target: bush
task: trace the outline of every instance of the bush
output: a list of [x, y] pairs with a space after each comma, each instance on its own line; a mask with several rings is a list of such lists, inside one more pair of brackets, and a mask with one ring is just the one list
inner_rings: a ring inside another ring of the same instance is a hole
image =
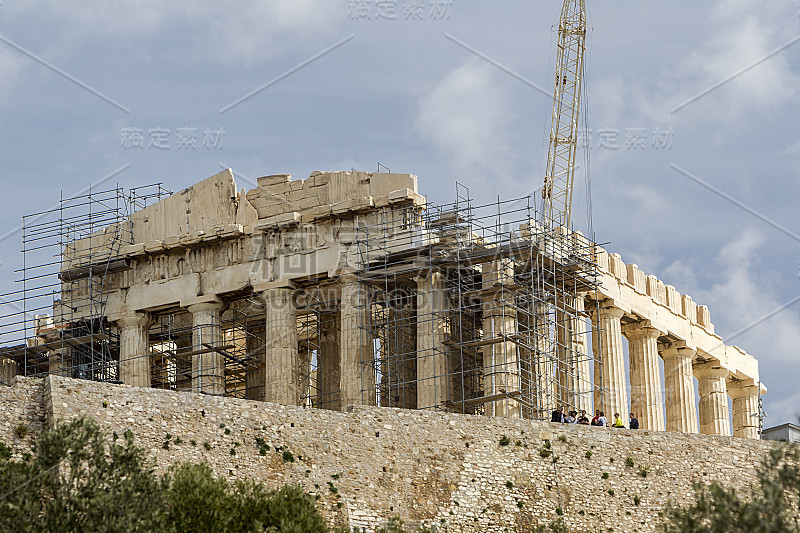
[[510, 443], [511, 442], [509, 437], [503, 434], [499, 441], [499, 445], [502, 446], [508, 446]]
[[800, 448], [788, 445], [771, 448], [756, 472], [757, 481], [741, 491], [723, 486], [716, 482], [707, 485], [699, 482], [694, 485], [695, 502], [684, 507], [679, 507], [672, 503], [667, 506], [663, 528], [666, 533], [716, 531], [744, 533], [755, 532], [797, 532], [800, 494]]
[[315, 506], [315, 499], [296, 487], [287, 486], [271, 491], [262, 484], [250, 481], [231, 482], [214, 476], [209, 466], [204, 464], [182, 464], [174, 466], [162, 477], [155, 475], [142, 450], [133, 444], [133, 434], [126, 430], [124, 442], [110, 442], [95, 421], [83, 418], [57, 425], [39, 436], [35, 454], [27, 459], [0, 461], [0, 533], [24, 531], [37, 532], [42, 531], [63, 532], [94, 531], [107, 533], [142, 532], [186, 533], [200, 531], [217, 533], [248, 532], [326, 533], [328, 528]]
[[0, 441], [0, 459], [9, 459], [12, 455], [12, 449], [5, 444], [4, 442]]
[[15, 433], [18, 438], [23, 439], [28, 435], [29, 431], [29, 429], [27, 425], [20, 423], [22, 424], [18, 424], [15, 428]]
[[635, 464], [633, 458], [629, 457], [627, 457], [626, 460], [626, 466], [631, 467], [633, 467]]

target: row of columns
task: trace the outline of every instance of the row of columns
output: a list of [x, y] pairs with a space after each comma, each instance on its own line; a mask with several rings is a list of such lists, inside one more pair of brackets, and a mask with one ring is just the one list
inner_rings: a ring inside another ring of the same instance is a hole
[[[660, 345], [657, 339], [663, 334], [645, 321], [622, 327], [621, 319], [625, 312], [613, 306], [602, 306], [592, 315], [593, 327], [593, 346], [595, 362], [595, 408], [605, 411], [609, 415], [616, 413], [623, 415], [628, 412], [622, 343], [623, 334], [628, 340], [631, 399], [631, 411], [638, 415], [641, 429], [722, 435], [731, 435], [731, 420], [728, 407], [728, 396], [733, 400], [733, 436], [758, 439], [758, 410], [759, 386], [752, 381], [729, 381], [731, 372], [712, 362], [693, 364], [696, 351], [680, 344]], [[663, 358], [665, 391], [662, 397], [659, 357]], [[699, 382], [699, 410], [695, 399], [694, 376]]]
[[[362, 390], [375, 389], [373, 372], [362, 372], [362, 357], [370, 358], [373, 348], [364, 328], [365, 292], [354, 274], [340, 276], [341, 305], [336, 319], [323, 320], [320, 330], [319, 370], [320, 388], [325, 395], [325, 407], [339, 409], [343, 406], [373, 402], [370, 394], [362, 395]], [[297, 315], [293, 298], [294, 288], [286, 286], [273, 286], [260, 290], [265, 306], [263, 346], [257, 343], [258, 335], [248, 339], [246, 349], [260, 364], [246, 378], [249, 398], [289, 405], [299, 405], [301, 395], [300, 366], [309, 364], [309, 354], [305, 352], [302, 362], [298, 348]], [[215, 395], [226, 394], [224, 353], [217, 349], [225, 344], [221, 317], [226, 305], [218, 298], [212, 297], [185, 306], [192, 318], [192, 391]], [[115, 319], [120, 336], [119, 379], [127, 385], [150, 387], [149, 329], [152, 323], [151, 314], [138, 311]]]
[[[639, 418], [641, 429], [729, 435], [731, 426], [727, 398], [733, 399], [733, 436], [757, 438], [757, 434], [758, 386], [750, 382], [731, 381], [736, 386], [728, 387], [728, 371], [710, 363], [693, 366], [695, 351], [685, 346], [659, 344], [660, 331], [645, 320], [622, 327], [623, 310], [606, 304], [591, 314], [594, 358], [594, 406], [608, 414], [629, 412], [622, 337], [629, 342], [630, 408]], [[366, 290], [352, 273], [339, 277], [340, 310], [320, 323], [317, 383], [324, 407], [339, 410], [351, 404], [375, 404], [375, 372], [362, 362], [373, 354], [373, 342], [364, 326], [367, 321]], [[247, 349], [262, 365], [248, 376], [248, 398], [299, 406], [301, 395], [300, 368], [311, 363], [307, 352], [300, 358], [292, 287], [274, 286], [260, 290], [265, 305], [264, 346], [249, 345]], [[430, 268], [417, 275], [416, 374], [416, 408], [440, 409], [453, 397], [447, 345], [450, 333], [446, 304], [446, 280], [442, 273]], [[517, 315], [496, 294], [513, 281], [513, 270], [499, 261], [487, 268], [484, 278], [483, 328], [486, 336], [507, 338], [483, 346], [484, 387], [487, 397], [519, 390], [520, 346], [511, 339], [521, 327], [538, 328], [536, 312], [532, 312], [533, 324], [517, 324]], [[563, 369], [531, 368], [533, 376], [558, 376], [536, 386], [546, 390], [568, 391], [571, 406], [590, 411], [589, 373], [586, 341], [577, 318], [583, 310], [583, 298], [574, 298], [573, 312], [557, 315], [557, 344], [569, 357], [556, 357]], [[214, 297], [185, 306], [193, 320], [192, 389], [217, 396], [225, 393], [225, 356], [212, 348], [223, 345], [222, 314], [225, 303]], [[138, 312], [115, 320], [120, 333], [120, 379], [127, 384], [150, 387], [149, 336], [150, 314]], [[484, 405], [488, 415], [521, 417], [520, 404], [510, 397], [490, 400]], [[699, 379], [699, 420], [696, 406], [693, 376]], [[659, 357], [663, 358], [665, 389], [662, 396]], [[549, 352], [551, 346], [538, 346], [538, 351]]]

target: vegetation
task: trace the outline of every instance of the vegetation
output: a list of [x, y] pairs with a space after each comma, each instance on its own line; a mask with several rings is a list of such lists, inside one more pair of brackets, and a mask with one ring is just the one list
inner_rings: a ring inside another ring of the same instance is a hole
[[0, 461], [0, 533], [25, 531], [61, 533], [91, 531], [110, 533], [155, 531], [177, 533], [200, 531], [218, 533], [230, 532], [323, 533], [329, 530], [315, 506], [315, 499], [298, 488], [287, 486], [272, 491], [260, 483], [238, 481], [233, 483], [213, 476], [210, 467], [204, 464], [180, 464], [162, 476], [155, 475], [146, 461], [143, 450], [134, 445], [132, 432], [126, 432], [124, 439], [109, 442], [98, 424], [90, 419], [78, 419], [68, 423], [60, 423], [52, 430], [42, 433], [37, 440], [34, 455]]
[[667, 508], [663, 530], [668, 533], [720, 533], [724, 532], [759, 533], [800, 532], [800, 448], [796, 446], [772, 448], [756, 472], [757, 482], [742, 492], [725, 487], [716, 482], [707, 485], [698, 483], [694, 486], [695, 503], [682, 507], [671, 504]]

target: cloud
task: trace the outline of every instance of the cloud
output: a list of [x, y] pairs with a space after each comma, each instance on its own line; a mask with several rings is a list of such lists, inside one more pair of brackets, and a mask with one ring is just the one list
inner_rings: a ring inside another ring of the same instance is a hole
[[58, 44], [58, 53], [68, 53], [72, 48], [97, 39], [113, 39], [116, 43], [127, 42], [134, 47], [162, 32], [172, 46], [193, 51], [185, 59], [207, 60], [212, 59], [222, 62], [250, 63], [268, 59], [288, 48], [297, 49], [304, 42], [313, 47], [315, 40], [307, 37], [328, 35], [336, 26], [329, 23], [339, 11], [342, 20], [346, 20], [346, 6], [324, 0], [279, 0], [240, 2], [229, 0], [196, 2], [190, 3], [147, 0], [108, 2], [104, 0], [59, 1], [51, 0], [45, 10], [40, 3], [18, 2], [5, 6], [11, 19], [38, 18], [42, 24], [52, 27], [51, 41]]
[[[716, 30], [678, 67], [675, 87], [682, 87], [681, 96], [676, 96], [675, 105], [682, 103], [689, 98], [710, 89], [708, 93], [691, 105], [703, 105], [706, 112], [713, 113], [714, 119], [740, 120], [740, 113], [756, 111], [773, 110], [797, 98], [800, 78], [792, 69], [788, 60], [792, 47], [767, 58], [773, 51], [789, 42], [794, 35], [787, 35], [775, 27], [774, 21], [776, 16], [774, 8], [754, 14], [751, 4], [746, 10], [743, 2], [738, 0], [723, 0], [715, 5], [713, 19], [716, 23], [708, 26]], [[735, 75], [730, 81], [716, 88], [712, 88]], [[736, 75], [750, 65], [755, 65], [748, 71]]]
[[450, 72], [419, 99], [415, 124], [417, 131], [449, 160], [451, 167], [457, 170], [459, 174], [479, 175], [489, 172], [493, 176], [502, 176], [502, 171], [498, 167], [511, 151], [508, 136], [511, 106], [503, 91], [495, 81], [496, 74], [493, 66], [470, 59], [463, 65]]

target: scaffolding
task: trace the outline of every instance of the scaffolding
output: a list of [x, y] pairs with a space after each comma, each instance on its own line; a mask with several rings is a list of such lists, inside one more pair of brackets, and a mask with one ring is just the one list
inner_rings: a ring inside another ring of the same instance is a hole
[[4, 347], [0, 349], [0, 383], [7, 383], [15, 374], [38, 377], [52, 373], [76, 378], [103, 381], [118, 381], [117, 364], [120, 337], [107, 320], [105, 310], [113, 273], [124, 271], [130, 266], [128, 261], [119, 257], [120, 247], [133, 243], [133, 231], [128, 219], [129, 214], [168, 194], [159, 183], [126, 191], [119, 187], [96, 191], [90, 186], [86, 193], [61, 198], [53, 208], [37, 213], [24, 216], [20, 228], [22, 244], [22, 267], [16, 271], [18, 289], [0, 296], [0, 333]]
[[[580, 233], [543, 224], [530, 196], [476, 206], [467, 189], [457, 183], [454, 203], [437, 205], [408, 203], [377, 208], [353, 219], [360, 307], [360, 356], [361, 404], [546, 420], [555, 406], [587, 410], [602, 397], [602, 365], [589, 350], [590, 324], [584, 302], [599, 302], [593, 241]], [[50, 374], [108, 382], [119, 382], [121, 324], [110, 322], [105, 309], [110, 292], [136, 283], [133, 261], [120, 250], [136, 241], [132, 214], [169, 193], [158, 184], [125, 192], [120, 187], [61, 200], [56, 208], [25, 217], [22, 224], [23, 261], [19, 281], [21, 289], [2, 297], [2, 337], [0, 382], [9, 382], [12, 375], [43, 376]], [[235, 294], [227, 294], [217, 310], [203, 315], [178, 306], [146, 312], [146, 344], [139, 357], [147, 360], [150, 387], [261, 400], [268, 396], [264, 388], [275, 378], [264, 354], [272, 332], [266, 331], [265, 301], [248, 286]], [[342, 281], [323, 272], [293, 281], [297, 347], [296, 384], [300, 406], [343, 410], [343, 359]], [[153, 256], [153, 268], [167, 268], [167, 259]]]
[[589, 408], [593, 396], [601, 396], [602, 363], [589, 352], [589, 309], [584, 309], [584, 296], [598, 291], [592, 241], [577, 232], [543, 226], [530, 197], [526, 197], [475, 206], [466, 188], [457, 184], [455, 203], [443, 205], [410, 206], [403, 210], [384, 208], [368, 223], [357, 225], [357, 242], [359, 253], [359, 281], [368, 288], [365, 334], [374, 340], [373, 351], [365, 350], [362, 360], [362, 402], [390, 407], [411, 408], [546, 420], [557, 405], [576, 410]]

